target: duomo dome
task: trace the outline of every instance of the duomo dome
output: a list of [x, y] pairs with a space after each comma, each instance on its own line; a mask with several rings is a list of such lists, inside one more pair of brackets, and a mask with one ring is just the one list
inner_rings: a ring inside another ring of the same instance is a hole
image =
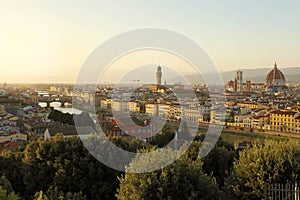
[[266, 76], [265, 80], [265, 84], [267, 88], [274, 87], [280, 87], [285, 86], [285, 77], [283, 73], [277, 68], [277, 64], [275, 63], [274, 67]]

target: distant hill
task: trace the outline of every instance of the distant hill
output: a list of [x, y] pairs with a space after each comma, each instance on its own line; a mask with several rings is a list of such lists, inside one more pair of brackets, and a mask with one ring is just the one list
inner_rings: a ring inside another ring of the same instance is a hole
[[[250, 80], [255, 83], [263, 83], [265, 79], [266, 74], [272, 69], [268, 68], [258, 68], [256, 69], [239, 69], [244, 72], [243, 73], [243, 78], [246, 82], [246, 80]], [[300, 67], [293, 67], [289, 68], [278, 68], [284, 73], [286, 80], [287, 83], [299, 83], [300, 81]], [[235, 77], [236, 71], [230, 71], [226, 72], [222, 72], [221, 75], [224, 82], [225, 83], [229, 81], [230, 80], [234, 80]], [[196, 75], [189, 75], [185, 76], [189, 81], [194, 83], [197, 82], [204, 83], [204, 81]], [[178, 82], [179, 77], [177, 77], [169, 80], [168, 79], [168, 83], [176, 83], [177, 80]], [[213, 75], [211, 74], [205, 74], [204, 77], [213, 77]]]

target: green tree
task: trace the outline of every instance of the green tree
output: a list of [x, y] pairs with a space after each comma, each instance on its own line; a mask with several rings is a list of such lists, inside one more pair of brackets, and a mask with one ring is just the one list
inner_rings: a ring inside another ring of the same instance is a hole
[[79, 200], [86, 200], [86, 196], [81, 193], [83, 192], [77, 192], [73, 193], [69, 192], [65, 195], [65, 200], [76, 200], [74, 199]]
[[[65, 123], [67, 124], [74, 125], [73, 115], [72, 115], [68, 113], [63, 113], [60, 111], [53, 109], [50, 113], [48, 117], [48, 118], [61, 123]], [[79, 114], [78, 116], [80, 116]]]
[[10, 186], [12, 186], [12, 190], [20, 194], [24, 193], [25, 189], [23, 188], [25, 188], [23, 180], [23, 175], [24, 173], [22, 159], [22, 153], [18, 152], [4, 151], [0, 153], [0, 174], [5, 175], [5, 177], [10, 183], [14, 183]]
[[41, 153], [41, 151], [44, 152], [49, 151], [49, 147], [45, 146], [46, 142], [41, 138], [38, 139], [33, 141], [29, 143], [24, 151], [23, 166], [24, 174], [23, 179], [25, 186], [24, 196], [27, 198], [32, 198], [36, 191], [45, 191], [48, 187], [52, 180], [54, 175], [54, 171], [52, 171], [52, 167], [51, 163], [47, 163], [47, 161]]
[[[127, 173], [123, 176], [120, 177], [120, 188], [116, 195], [119, 200], [130, 200], [141, 199], [145, 200], [158, 199], [221, 199], [221, 192], [219, 191], [215, 181], [212, 177], [203, 173], [202, 168], [202, 164], [200, 160], [193, 161], [186, 156], [183, 156], [174, 163], [159, 170], [147, 173]], [[147, 155], [138, 157], [137, 156], [138, 162], [134, 161], [128, 167], [132, 169], [141, 167], [141, 165], [147, 166], [150, 162], [152, 163], [156, 161], [150, 159]]]
[[0, 178], [0, 199], [7, 200], [17, 200], [19, 199], [18, 195], [14, 194], [16, 193], [14, 192], [11, 184], [3, 174]]
[[208, 174], [212, 174], [216, 179], [217, 182], [219, 186], [219, 188], [223, 188], [225, 179], [228, 177], [233, 166], [234, 159], [236, 158], [236, 154], [234, 150], [229, 150], [224, 146], [215, 146], [212, 150], [207, 156], [202, 159], [203, 163], [203, 168], [204, 172]]
[[1, 200], [5, 200], [7, 197], [7, 191], [6, 190], [1, 187], [3, 186], [0, 186], [0, 198]]
[[62, 112], [55, 109], [53, 109], [50, 113], [48, 117], [49, 119], [53, 119], [52, 120], [61, 122], [61, 121], [63, 117], [63, 113]]
[[58, 187], [50, 187], [47, 191], [46, 193], [48, 198], [52, 200], [74, 200], [72, 199], [81, 200], [86, 200], [86, 196], [80, 191], [81, 192], [74, 192], [76, 193], [69, 192], [65, 193], [61, 191], [59, 191]]
[[87, 194], [89, 199], [97, 199], [101, 198], [109, 199], [115, 193], [115, 189], [117, 186], [117, 176], [113, 170], [105, 166], [98, 161], [91, 155], [88, 152], [83, 146], [80, 139], [76, 137], [65, 138], [59, 134], [52, 139], [46, 140], [40, 139], [29, 144], [24, 153], [24, 163], [26, 163], [26, 172], [24, 179], [28, 199], [36, 191], [46, 191], [51, 186], [55, 186], [64, 193], [70, 192], [74, 193], [81, 190], [85, 194]]
[[61, 191], [59, 191], [58, 187], [54, 187], [50, 186], [50, 187], [47, 191], [46, 193], [49, 198], [49, 199], [54, 200], [63, 200], [64, 198], [64, 193]]
[[271, 140], [267, 140], [262, 144], [254, 144], [254, 146], [239, 153], [239, 159], [234, 164], [233, 172], [227, 183], [228, 191], [232, 192], [238, 199], [250, 199], [252, 198], [259, 199], [263, 198], [263, 191], [265, 183], [279, 183], [283, 184], [288, 183], [293, 183], [300, 180], [299, 173], [300, 175], [300, 160], [299, 158], [300, 154], [299, 141], [295, 140], [287, 140], [281, 141]]
[[[62, 196], [66, 198], [71, 195], [82, 198], [93, 199], [113, 199], [115, 196], [115, 192], [119, 185], [119, 181], [117, 177], [122, 173], [110, 168], [100, 162], [89, 153], [82, 143], [81, 139], [78, 137], [70, 137], [64, 138], [61, 134], [57, 134], [56, 136], [48, 140], [44, 140], [41, 138], [33, 141], [28, 144], [24, 152], [23, 161], [25, 175], [23, 177], [26, 191], [24, 192], [24, 196], [29, 199], [33, 197], [36, 191], [44, 191], [49, 198], [54, 199]], [[108, 139], [117, 146], [129, 151], [136, 152], [141, 148], [147, 148], [147, 146], [144, 142], [137, 140], [128, 141], [119, 137], [112, 137]], [[95, 145], [100, 151], [110, 152], [109, 146], [103, 141], [96, 136], [91, 136], [84, 140], [87, 144]], [[112, 158], [118, 161], [118, 157], [114, 157]]]
[[34, 200], [49, 200], [47, 196], [42, 192], [44, 191], [39, 191], [41, 192], [36, 192], [35, 197], [34, 195]]
[[156, 145], [160, 148], [163, 148], [164, 147], [174, 138], [175, 134], [174, 132], [166, 132], [158, 134], [153, 138], [153, 140], [151, 142], [152, 145]]
[[140, 108], [139, 112], [141, 113], [145, 113], [146, 111], [146, 107], [145, 103], [143, 103], [139, 102], [139, 108]]
[[8, 197], [9, 193], [13, 192], [12, 186], [9, 180], [7, 180], [7, 179], [3, 174], [0, 178], [0, 185], [3, 191], [5, 191], [5, 196]]
[[18, 195], [15, 194], [15, 192], [11, 192], [8, 197], [8, 200], [19, 200], [20, 199]]
[[[208, 155], [201, 159], [203, 163], [202, 169], [206, 174], [210, 174], [214, 176], [216, 178], [216, 182], [217, 182], [220, 189], [224, 186], [224, 182], [226, 178], [230, 175], [230, 171], [232, 170], [234, 160], [237, 156], [237, 154], [233, 146], [220, 138], [213, 149], [208, 153]], [[199, 151], [202, 145], [202, 141], [204, 140], [204, 136], [202, 135], [198, 135], [192, 143], [186, 153], [186, 154], [189, 158], [193, 160], [197, 160], [199, 157]]]

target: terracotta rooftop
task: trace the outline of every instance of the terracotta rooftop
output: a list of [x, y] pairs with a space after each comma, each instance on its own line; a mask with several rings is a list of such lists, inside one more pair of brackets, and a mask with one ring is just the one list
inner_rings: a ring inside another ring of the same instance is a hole
[[295, 115], [298, 113], [294, 111], [289, 111], [275, 110], [277, 111], [272, 111], [271, 114], [275, 114], [288, 115]]

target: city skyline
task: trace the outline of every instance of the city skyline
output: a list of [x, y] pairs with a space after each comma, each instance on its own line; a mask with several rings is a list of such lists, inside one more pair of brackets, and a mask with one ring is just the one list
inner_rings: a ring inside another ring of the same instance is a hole
[[0, 15], [0, 199], [35, 199], [122, 200], [151, 199], [233, 199], [300, 199], [300, 60], [298, 55], [300, 44], [300, 1], [292, 0], [253, 1], [223, 0], [151, 0], [114, 0], [110, 1], [98, 0], [81, 1], [77, 0], [11, 0], [1, 2]]
[[[187, 36], [204, 48], [220, 71], [230, 71], [239, 69], [270, 68], [276, 60], [281, 68], [294, 67], [300, 66], [299, 60], [295, 53], [300, 48], [297, 42], [300, 38], [299, 17], [299, 2], [293, 1], [251, 1], [251, 3], [243, 3], [231, 0], [226, 2], [216, 1], [192, 1], [186, 2], [176, 1], [168, 2], [154, 1], [150, 2], [132, 1], [130, 3], [121, 1], [106, 2], [102, 1], [89, 1], [85, 3], [74, 1], [25, 1], [14, 1], [4, 2], [0, 8], [1, 23], [0, 42], [0, 58], [1, 78], [2, 82], [15, 83], [74, 83], [81, 65], [92, 51], [103, 42], [115, 35], [128, 31], [140, 28], [151, 27], [172, 30]], [[170, 66], [183, 64], [168, 60], [164, 56], [156, 60], [157, 64], [171, 63]], [[133, 63], [146, 64], [144, 58], [136, 57]], [[119, 71], [127, 63], [119, 65]]]

